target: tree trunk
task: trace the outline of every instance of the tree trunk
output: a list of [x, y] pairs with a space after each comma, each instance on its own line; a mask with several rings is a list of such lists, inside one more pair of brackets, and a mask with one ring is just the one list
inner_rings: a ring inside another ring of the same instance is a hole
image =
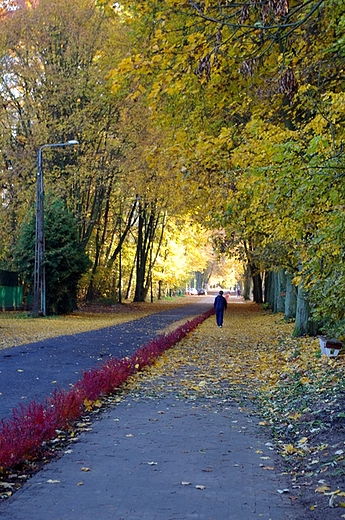
[[135, 267], [136, 263], [136, 259], [134, 259], [129, 278], [127, 287], [126, 296], [125, 295], [126, 300], [129, 300], [130, 298], [132, 284], [134, 272]]
[[252, 281], [251, 277], [250, 272], [249, 266], [247, 266], [245, 270], [244, 277], [244, 278], [243, 298], [247, 301], [250, 300], [251, 283]]
[[286, 276], [283, 269], [279, 269], [278, 273], [275, 273], [275, 312], [279, 313], [280, 312], [284, 313], [285, 309], [285, 305], [286, 285]]
[[137, 252], [136, 253], [136, 284], [135, 291], [134, 302], [144, 302], [146, 297], [144, 285], [145, 281], [145, 272], [146, 262], [143, 237], [144, 219], [142, 213], [140, 211], [138, 222]]
[[[136, 302], [144, 302], [150, 288], [153, 267], [157, 257], [160, 246], [162, 242], [165, 224], [165, 216], [162, 221], [161, 221], [159, 212], [157, 215], [156, 204], [152, 202], [143, 206], [139, 203], [138, 233], [136, 263], [136, 284], [134, 300]], [[158, 239], [157, 252], [153, 261], [153, 244], [160, 221], [162, 222], [162, 230], [160, 238]]]
[[263, 298], [262, 281], [261, 274], [256, 270], [254, 266], [252, 266], [251, 269], [252, 273], [256, 273], [252, 276], [253, 282], [253, 300], [255, 303], [262, 304], [263, 302]]
[[292, 282], [292, 278], [289, 273], [286, 277], [286, 290], [285, 305], [284, 316], [286, 320], [295, 319], [296, 315], [297, 297], [297, 291], [296, 287]]
[[274, 282], [273, 277], [274, 273], [272, 271], [268, 271], [265, 273], [264, 286], [264, 303], [268, 304], [271, 308], [273, 308], [274, 292], [274, 288], [273, 286]]
[[275, 313], [277, 312], [277, 297], [278, 279], [276, 271], [272, 271], [271, 274], [271, 302], [270, 300], [272, 312]]
[[317, 326], [315, 322], [310, 319], [310, 307], [307, 293], [303, 287], [303, 283], [298, 285], [297, 297], [297, 301], [296, 314], [295, 325], [293, 333], [293, 337], [299, 337], [307, 335], [315, 336], [317, 333]]
[[101, 243], [99, 234], [100, 232], [99, 228], [97, 228], [95, 240], [95, 254], [91, 273], [88, 287], [86, 297], [86, 301], [94, 301], [99, 294], [98, 290], [95, 287], [94, 280], [99, 266], [101, 251], [102, 246]]
[[[124, 228], [122, 225], [122, 221], [123, 217], [122, 212], [122, 205], [120, 201], [120, 209], [119, 218], [117, 224], [119, 228], [120, 234], [119, 241], [114, 251], [110, 257], [110, 250], [108, 250], [106, 255], [108, 259], [107, 262], [108, 267], [111, 267], [117, 258], [122, 248], [123, 244], [129, 233], [135, 224], [137, 219], [136, 215], [136, 211], [138, 203], [138, 196], [133, 202], [130, 210], [127, 215], [125, 219]], [[117, 232], [116, 227], [113, 231], [113, 236], [115, 236]]]

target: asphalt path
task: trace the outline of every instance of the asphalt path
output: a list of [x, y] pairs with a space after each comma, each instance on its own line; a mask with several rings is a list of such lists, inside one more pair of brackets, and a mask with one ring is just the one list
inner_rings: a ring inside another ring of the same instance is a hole
[[0, 351], [0, 418], [8, 418], [12, 413], [13, 408], [17, 408], [21, 403], [25, 405], [34, 400], [41, 402], [56, 389], [67, 389], [81, 378], [83, 371], [88, 370], [109, 358], [120, 358], [132, 354], [140, 347], [159, 335], [161, 330], [177, 321], [201, 314], [211, 308], [213, 304], [213, 296], [200, 298], [193, 304], [169, 309], [132, 321], [96, 330], [70, 335], [60, 336]]

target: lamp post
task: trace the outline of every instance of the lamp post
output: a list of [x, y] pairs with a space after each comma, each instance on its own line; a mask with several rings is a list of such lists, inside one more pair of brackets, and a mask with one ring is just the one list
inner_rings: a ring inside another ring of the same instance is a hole
[[62, 143], [45, 144], [40, 147], [37, 154], [37, 167], [36, 190], [36, 218], [35, 241], [34, 279], [33, 316], [38, 317], [39, 315], [46, 316], [46, 286], [44, 260], [45, 245], [44, 230], [44, 188], [42, 162], [42, 152], [44, 148], [61, 147], [79, 144], [78, 140], [69, 140], [69, 141]]
[[[119, 254], [119, 287], [118, 296], [119, 304], [122, 304], [122, 245], [121, 243]], [[122, 200], [120, 200], [120, 209], [119, 226], [120, 242], [122, 238]]]

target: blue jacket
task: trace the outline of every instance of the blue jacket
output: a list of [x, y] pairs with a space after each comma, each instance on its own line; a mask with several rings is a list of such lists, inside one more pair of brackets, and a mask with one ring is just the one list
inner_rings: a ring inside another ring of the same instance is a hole
[[227, 302], [223, 295], [218, 294], [214, 302], [214, 307], [216, 310], [217, 311], [223, 310], [224, 311], [227, 307]]

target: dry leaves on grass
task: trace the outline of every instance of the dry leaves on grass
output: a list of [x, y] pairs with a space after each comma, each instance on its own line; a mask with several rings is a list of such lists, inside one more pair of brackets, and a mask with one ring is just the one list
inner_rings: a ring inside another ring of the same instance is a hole
[[82, 306], [79, 310], [71, 314], [63, 316], [54, 316], [42, 318], [32, 318], [28, 312], [0, 312], [0, 350], [62, 335], [79, 333], [103, 328], [118, 324], [128, 322], [164, 310], [168, 307], [186, 305], [190, 304], [191, 298], [186, 297], [152, 303], [127, 303], [120, 305], [105, 306], [95, 305]]
[[[187, 397], [195, 393], [205, 397], [210, 397], [229, 392], [229, 387], [242, 388], [249, 381], [254, 384], [251, 388], [263, 387], [274, 383], [279, 379], [280, 367], [285, 355], [282, 350], [277, 349], [277, 345], [291, 337], [292, 326], [281, 321], [278, 326], [274, 326], [278, 318], [264, 312], [258, 307], [253, 304], [242, 305], [231, 304], [222, 329], [216, 328], [215, 319], [211, 318], [205, 322], [192, 334], [162, 356], [156, 361], [155, 365], [149, 372], [154, 383], [152, 391], [160, 391], [159, 382], [154, 379], [162, 376], [170, 378], [170, 389], [175, 389]], [[162, 391], [167, 383], [162, 381]]]

